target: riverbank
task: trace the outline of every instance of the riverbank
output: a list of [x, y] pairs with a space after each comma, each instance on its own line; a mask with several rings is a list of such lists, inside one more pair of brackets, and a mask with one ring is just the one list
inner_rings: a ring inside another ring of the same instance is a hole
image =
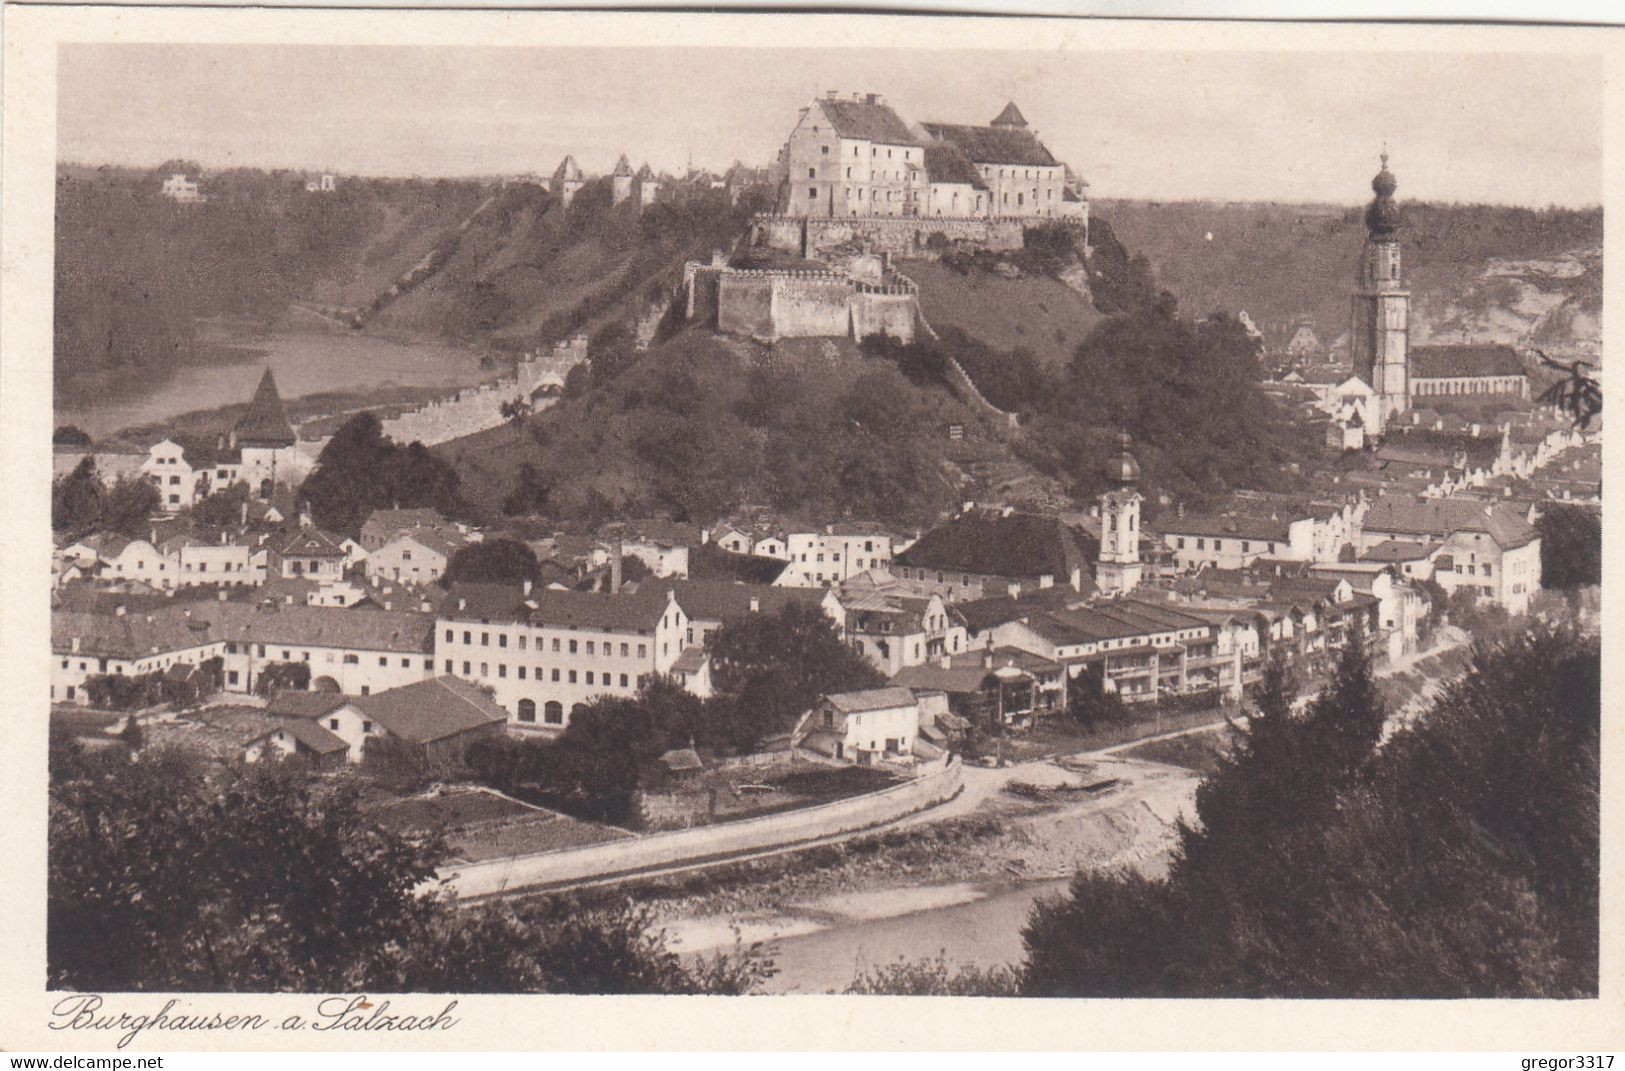
[[[670, 948], [688, 956], [753, 948], [774, 959], [779, 973], [766, 985], [769, 992], [824, 992], [851, 982], [854, 962], [864, 969], [897, 960], [942, 955], [952, 961], [992, 967], [1020, 957], [1020, 927], [1036, 897], [1061, 893], [1075, 871], [1126, 868], [1154, 877], [1164, 872], [1180, 818], [1191, 815], [1199, 776], [1187, 769], [1114, 757], [1088, 756], [1088, 761], [1064, 767], [1044, 761], [995, 770], [966, 769], [966, 776], [988, 782], [966, 789], [976, 804], [970, 812], [784, 857], [649, 882], [624, 890], [653, 909]], [[1024, 786], [1020, 796], [1004, 790], [1011, 783]], [[1087, 789], [1111, 781], [1103, 792]]]
[[265, 367], [272, 369], [292, 418], [300, 421], [351, 407], [393, 403], [410, 404], [501, 374], [495, 367], [480, 367], [483, 353], [437, 340], [393, 333], [341, 333], [325, 330], [280, 328], [264, 333], [243, 332], [211, 342], [207, 357], [164, 372], [146, 372], [138, 385], [124, 381], [106, 384], [87, 394], [84, 388], [56, 399], [54, 424], [77, 426], [105, 445], [139, 438], [155, 429], [212, 434], [228, 428], [250, 399]]

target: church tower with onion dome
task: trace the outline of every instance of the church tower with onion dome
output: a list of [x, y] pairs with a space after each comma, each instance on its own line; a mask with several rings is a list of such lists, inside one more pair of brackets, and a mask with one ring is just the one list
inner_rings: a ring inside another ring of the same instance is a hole
[[1374, 433], [1380, 434], [1391, 418], [1409, 407], [1408, 361], [1409, 357], [1408, 330], [1410, 295], [1403, 278], [1398, 234], [1402, 220], [1394, 196], [1398, 183], [1388, 168], [1387, 151], [1381, 155], [1382, 167], [1371, 183], [1375, 196], [1364, 215], [1368, 233], [1359, 264], [1353, 301], [1350, 343], [1353, 371], [1372, 388], [1376, 396]]
[[1099, 499], [1101, 528], [1099, 557], [1097, 569], [1097, 586], [1103, 594], [1116, 595], [1131, 591], [1141, 583], [1143, 569], [1140, 552], [1140, 507], [1142, 499], [1136, 488], [1140, 475], [1140, 468], [1131, 451], [1132, 438], [1126, 431], [1118, 436], [1119, 452], [1105, 464], [1103, 473], [1110, 488]]

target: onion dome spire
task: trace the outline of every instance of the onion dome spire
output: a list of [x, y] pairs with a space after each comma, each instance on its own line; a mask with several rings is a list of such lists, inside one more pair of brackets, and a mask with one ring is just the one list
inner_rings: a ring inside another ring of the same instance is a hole
[[1124, 431], [1117, 436], [1119, 452], [1105, 463], [1102, 470], [1107, 482], [1121, 488], [1127, 488], [1139, 480], [1141, 473], [1140, 466], [1131, 451], [1133, 441], [1128, 432]]
[[1399, 228], [1401, 221], [1400, 210], [1392, 198], [1397, 189], [1397, 180], [1388, 167], [1389, 156], [1385, 147], [1381, 155], [1381, 168], [1371, 183], [1375, 196], [1366, 213], [1367, 226], [1373, 238], [1382, 239], [1390, 238]]

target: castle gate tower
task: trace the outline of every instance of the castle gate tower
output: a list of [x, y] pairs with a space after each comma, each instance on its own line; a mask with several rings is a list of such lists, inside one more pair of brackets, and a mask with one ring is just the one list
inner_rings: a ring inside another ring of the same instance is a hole
[[1393, 196], [1398, 184], [1387, 166], [1387, 152], [1382, 153], [1382, 168], [1371, 182], [1375, 197], [1366, 210], [1367, 238], [1361, 255], [1352, 302], [1351, 351], [1354, 372], [1369, 384], [1377, 395], [1377, 425], [1372, 432], [1380, 434], [1392, 416], [1407, 409], [1409, 402], [1408, 363], [1408, 326], [1410, 295], [1403, 280], [1399, 239], [1400, 213]]

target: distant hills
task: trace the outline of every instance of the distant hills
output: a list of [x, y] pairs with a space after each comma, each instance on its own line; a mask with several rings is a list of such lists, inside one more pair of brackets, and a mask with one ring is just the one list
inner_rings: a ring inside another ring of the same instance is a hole
[[[1404, 265], [1413, 295], [1413, 336], [1417, 342], [1470, 340], [1542, 345], [1563, 353], [1597, 353], [1600, 347], [1602, 209], [1528, 209], [1503, 206], [1402, 203]], [[1301, 326], [1308, 325], [1326, 350], [1346, 350], [1350, 293], [1365, 232], [1361, 206], [1152, 201], [1097, 201], [1094, 210], [1109, 221], [1124, 245], [1151, 261], [1159, 284], [1174, 293], [1189, 312], [1246, 311], [1272, 350], [1283, 350]]]

